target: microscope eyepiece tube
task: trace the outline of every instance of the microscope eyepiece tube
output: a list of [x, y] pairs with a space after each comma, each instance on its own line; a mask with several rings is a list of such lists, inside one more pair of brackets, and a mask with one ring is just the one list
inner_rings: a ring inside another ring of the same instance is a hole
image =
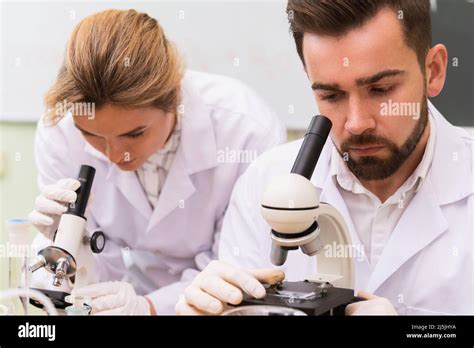
[[80, 181], [81, 185], [77, 191], [77, 198], [75, 202], [70, 204], [66, 213], [78, 216], [84, 217], [85, 212], [91, 189], [95, 173], [95, 168], [86, 165], [82, 165], [78, 176], [78, 180]]
[[314, 171], [315, 167], [331, 129], [332, 125], [331, 121], [323, 115], [318, 115], [313, 117], [304, 138], [303, 142], [293, 166], [291, 173], [299, 174], [310, 180]]

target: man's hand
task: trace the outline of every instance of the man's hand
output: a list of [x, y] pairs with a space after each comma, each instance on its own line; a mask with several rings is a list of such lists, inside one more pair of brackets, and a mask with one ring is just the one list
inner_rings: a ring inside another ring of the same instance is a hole
[[243, 298], [243, 292], [255, 298], [263, 298], [266, 293], [265, 289], [261, 283], [274, 284], [283, 280], [285, 276], [282, 270], [274, 269], [266, 269], [244, 270], [220, 261], [212, 261], [204, 270], [195, 277], [193, 281], [185, 290], [184, 294], [175, 307], [176, 313], [180, 315], [196, 315], [209, 314], [216, 315], [225, 310], [228, 304], [236, 305], [242, 302]]
[[131, 284], [124, 282], [106, 282], [104, 283], [99, 283], [86, 286], [73, 290], [72, 295], [77, 296], [87, 297], [92, 300], [86, 303], [92, 306], [91, 314], [96, 315], [151, 315], [153, 309], [150, 302], [143, 296], [137, 296]]
[[354, 303], [347, 306], [345, 310], [345, 314], [349, 316], [352, 315], [396, 315], [398, 314], [393, 306], [387, 298], [379, 297], [367, 292], [361, 291], [356, 296], [364, 298], [367, 300]]

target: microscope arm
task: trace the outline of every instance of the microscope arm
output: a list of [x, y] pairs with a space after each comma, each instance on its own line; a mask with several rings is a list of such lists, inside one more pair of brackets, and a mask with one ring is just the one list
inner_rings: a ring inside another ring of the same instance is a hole
[[[321, 202], [317, 210], [318, 214], [317, 220], [320, 230], [319, 237], [324, 247], [317, 255], [317, 273], [307, 280], [322, 282], [328, 282], [335, 286], [354, 289], [354, 267], [351, 255], [347, 255], [347, 253], [353, 252], [352, 243], [347, 227], [342, 216], [336, 208], [326, 203]], [[342, 256], [337, 254], [341, 247], [344, 253]]]
[[77, 261], [77, 270], [74, 277], [74, 288], [78, 289], [84, 286], [94, 283], [98, 281], [98, 277], [95, 271], [96, 269], [95, 258], [92, 252], [91, 254], [90, 248], [88, 244], [82, 244], [78, 254]]

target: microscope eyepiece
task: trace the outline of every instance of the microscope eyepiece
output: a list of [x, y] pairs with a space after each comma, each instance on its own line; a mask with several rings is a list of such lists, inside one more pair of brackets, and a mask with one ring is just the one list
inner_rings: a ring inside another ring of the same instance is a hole
[[86, 165], [82, 165], [78, 176], [78, 180], [80, 181], [81, 185], [77, 191], [76, 189], [77, 197], [75, 202], [70, 204], [66, 213], [83, 217], [84, 216], [92, 185], [95, 173], [95, 168]]
[[310, 180], [325, 143], [329, 135], [332, 126], [332, 122], [329, 119], [322, 115], [318, 115], [313, 117], [305, 135], [303, 142], [293, 166], [291, 173], [299, 174]]

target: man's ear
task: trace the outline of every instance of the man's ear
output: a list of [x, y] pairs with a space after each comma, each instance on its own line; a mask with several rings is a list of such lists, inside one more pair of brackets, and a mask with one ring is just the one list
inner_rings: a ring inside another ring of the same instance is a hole
[[427, 83], [427, 93], [429, 97], [434, 97], [438, 95], [443, 89], [446, 78], [446, 74], [448, 54], [447, 50], [445, 46], [441, 44], [437, 44], [431, 48], [428, 52], [426, 59], [426, 63], [425, 67]]

